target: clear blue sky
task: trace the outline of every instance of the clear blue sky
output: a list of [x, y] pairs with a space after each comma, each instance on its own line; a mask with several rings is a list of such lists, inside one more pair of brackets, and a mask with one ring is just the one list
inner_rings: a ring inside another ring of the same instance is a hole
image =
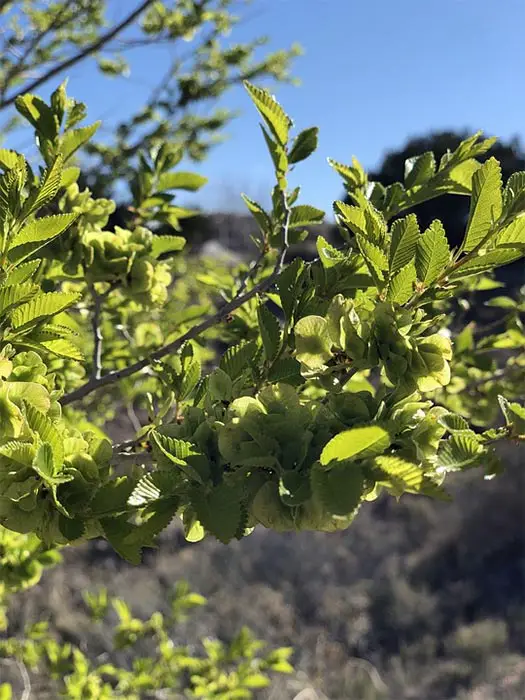
[[[341, 192], [339, 180], [326, 163], [327, 155], [346, 163], [354, 153], [367, 168], [377, 164], [386, 150], [401, 146], [408, 136], [443, 128], [483, 129], [504, 139], [525, 133], [525, 0], [280, 0], [254, 0], [248, 19], [237, 28], [231, 39], [247, 40], [263, 33], [270, 37], [270, 48], [280, 48], [299, 41], [306, 53], [295, 61], [295, 75], [302, 80], [300, 87], [278, 85], [274, 91], [299, 128], [316, 125], [321, 128], [318, 154], [298, 167], [292, 182], [303, 186], [302, 201], [328, 209]], [[239, 209], [239, 190], [263, 199], [271, 184], [271, 169], [257, 125], [258, 118], [243, 89], [230, 91], [223, 104], [243, 112], [228, 129], [228, 141], [218, 147], [199, 169], [211, 179], [197, 201], [207, 208]], [[93, 68], [84, 65], [70, 75], [69, 93], [87, 102], [91, 118], [104, 118], [108, 128], [128, 109], [138, 104], [163, 72], [167, 48], [134, 54], [130, 79], [102, 80]], [[114, 0], [112, 11], [116, 18], [123, 15], [133, 3]]]

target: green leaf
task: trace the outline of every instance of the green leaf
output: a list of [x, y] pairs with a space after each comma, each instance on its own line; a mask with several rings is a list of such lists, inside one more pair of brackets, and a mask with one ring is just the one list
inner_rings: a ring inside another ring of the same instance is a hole
[[241, 522], [242, 512], [238, 489], [232, 488], [223, 482], [214, 488], [209, 494], [202, 489], [195, 489], [191, 497], [191, 502], [197, 518], [207, 532], [213, 535], [222, 542], [226, 544], [234, 538], [238, 532]]
[[277, 140], [283, 146], [287, 146], [289, 131], [292, 125], [292, 121], [286, 114], [274, 97], [267, 91], [251, 84], [246, 80], [244, 84], [254, 103], [257, 109]]
[[192, 359], [185, 368], [177, 398], [180, 401], [186, 400], [191, 394], [200, 380], [201, 376], [201, 363], [196, 359]]
[[277, 318], [263, 305], [259, 305], [257, 311], [259, 327], [265, 355], [267, 361], [272, 361], [276, 356], [280, 349], [282, 340], [280, 326]]
[[65, 132], [61, 139], [60, 147], [60, 151], [63, 157], [64, 163], [80, 148], [92, 138], [102, 122], [98, 121], [91, 125], [71, 130]]
[[282, 271], [277, 281], [277, 286], [283, 309], [287, 320], [291, 320], [292, 315], [298, 301], [297, 294], [299, 283], [304, 267], [304, 263], [298, 256]]
[[316, 127], [311, 127], [300, 132], [294, 141], [291, 149], [288, 155], [288, 160], [291, 165], [307, 159], [317, 148], [318, 142], [318, 135], [319, 129]]
[[498, 400], [506, 421], [506, 424], [513, 427], [513, 432], [521, 436], [525, 436], [525, 408], [516, 402], [510, 402], [503, 396], [499, 395]]
[[434, 220], [429, 227], [422, 235], [419, 240], [416, 251], [416, 269], [418, 279], [428, 287], [445, 271], [450, 262], [450, 249], [443, 226], [439, 220]]
[[325, 269], [333, 267], [345, 259], [344, 253], [338, 250], [328, 243], [323, 236], [319, 235], [316, 241], [316, 246], [319, 257], [322, 264]]
[[414, 213], [404, 218], [394, 221], [391, 228], [391, 241], [389, 255], [389, 269], [391, 276], [395, 273], [406, 265], [415, 258], [417, 244], [420, 237], [420, 233], [417, 218]]
[[157, 259], [162, 255], [179, 251], [183, 249], [186, 242], [185, 238], [178, 236], [155, 235], [153, 238], [151, 255]]
[[513, 246], [515, 243], [517, 248], [525, 244], [525, 216], [520, 216], [496, 235], [492, 242], [493, 246]]
[[372, 425], [353, 428], [340, 433], [330, 440], [325, 446], [321, 454], [320, 461], [323, 466], [328, 466], [332, 467], [335, 463], [351, 459], [362, 459], [378, 455], [382, 453], [389, 447], [391, 440], [389, 433], [383, 428], [377, 425]]
[[232, 346], [225, 352], [220, 361], [220, 368], [229, 375], [232, 380], [238, 379], [246, 369], [249, 364], [253, 359], [257, 351], [257, 346], [254, 341], [243, 341], [237, 345]]
[[480, 456], [485, 452], [472, 431], [455, 432], [455, 433], [445, 441], [441, 442], [437, 456], [437, 464], [439, 469], [447, 472], [460, 470], [466, 467], [478, 466]]
[[13, 307], [19, 305], [26, 297], [30, 297], [35, 288], [32, 284], [28, 283], [23, 284], [23, 283], [18, 284], [14, 284], [0, 290], [0, 314], [4, 315], [8, 311]]
[[[66, 230], [78, 217], [77, 213], [61, 214], [35, 219], [31, 222], [22, 228], [10, 243], [9, 250], [22, 246], [38, 243], [44, 243], [56, 237]], [[35, 247], [32, 252], [36, 249]]]
[[178, 171], [179, 172], [165, 173], [160, 176], [158, 187], [159, 191], [173, 190], [174, 189], [189, 191], [197, 191], [208, 182], [208, 178], [192, 172]]
[[49, 444], [52, 450], [54, 458], [54, 465], [57, 469], [62, 465], [63, 457], [63, 438], [51, 420], [44, 414], [39, 411], [30, 404], [26, 403], [24, 404], [26, 420], [29, 426], [33, 431], [37, 433], [41, 441]]
[[15, 309], [11, 316], [11, 323], [13, 328], [18, 329], [44, 317], [55, 315], [74, 304], [82, 296], [78, 293], [72, 293], [52, 292], [50, 293], [40, 294], [29, 301]]
[[416, 270], [413, 262], [411, 261], [401, 269], [397, 273], [389, 282], [387, 297], [390, 301], [400, 304], [406, 303], [410, 298], [414, 291], [414, 284], [416, 281]]
[[353, 513], [360, 502], [364, 485], [364, 478], [361, 468], [353, 463], [339, 465], [328, 471], [316, 463], [310, 473], [312, 491], [317, 500], [322, 504], [328, 513], [343, 516]]
[[421, 186], [434, 176], [436, 168], [436, 164], [433, 152], [427, 152], [407, 159], [404, 166], [404, 183], [407, 190], [411, 189], [417, 186]]
[[37, 211], [48, 203], [53, 200], [62, 184], [63, 166], [63, 157], [59, 154], [55, 159], [51, 167], [47, 168], [42, 177], [38, 189], [35, 196], [28, 199], [24, 208], [29, 215]]
[[296, 352], [296, 357], [298, 361], [305, 365], [310, 369], [315, 369], [319, 368], [327, 362], [332, 356], [331, 348], [332, 344], [326, 319], [319, 316], [307, 316], [299, 320], [294, 328]]
[[461, 248], [465, 253], [472, 250], [486, 238], [494, 222], [500, 218], [502, 211], [502, 187], [500, 163], [494, 158], [489, 158], [476, 172], [473, 177], [471, 203], [466, 235]]
[[394, 488], [401, 484], [404, 491], [414, 493], [418, 493], [437, 498], [444, 498], [449, 501], [448, 494], [439, 486], [426, 477], [421, 466], [394, 455], [384, 455], [376, 458], [374, 462], [382, 471], [390, 477], [394, 477]]
[[284, 382], [295, 386], [302, 383], [304, 381], [300, 373], [301, 364], [294, 358], [290, 357], [286, 357], [280, 359], [271, 366], [268, 375], [268, 380], [271, 382]]
[[388, 261], [384, 252], [376, 245], [360, 235], [356, 235], [356, 239], [360, 252], [363, 257], [373, 279], [378, 287], [381, 287], [385, 279], [385, 274], [388, 269]]
[[58, 130], [58, 123], [50, 107], [40, 98], [32, 94], [26, 94], [15, 99], [15, 106], [18, 112], [28, 120], [35, 128], [41, 134], [46, 138], [52, 140], [57, 136]]
[[250, 212], [251, 212], [264, 236], [269, 236], [272, 230], [272, 223], [270, 217], [262, 207], [256, 202], [248, 197], [244, 194], [240, 194]]
[[520, 258], [524, 255], [525, 251], [514, 248], [497, 248], [489, 251], [483, 255], [479, 255], [465, 262], [449, 275], [451, 280], [458, 279], [491, 270], [502, 265], [512, 262]]
[[0, 149], [0, 167], [4, 170], [8, 170], [14, 168], [20, 165], [21, 159], [24, 160], [24, 157], [13, 150], [7, 149]]
[[291, 209], [290, 224], [290, 229], [311, 225], [319, 224], [323, 222], [325, 213], [321, 210], [309, 205], [299, 205]]
[[192, 443], [164, 435], [155, 430], [151, 432], [151, 436], [154, 443], [165, 457], [171, 462], [180, 468], [182, 472], [192, 480], [202, 484], [202, 479], [199, 473], [191, 466], [187, 462], [188, 457], [200, 454]]

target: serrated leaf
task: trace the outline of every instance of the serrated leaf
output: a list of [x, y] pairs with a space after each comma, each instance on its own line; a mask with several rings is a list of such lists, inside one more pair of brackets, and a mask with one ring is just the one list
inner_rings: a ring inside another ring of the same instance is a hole
[[390, 281], [388, 286], [387, 297], [390, 301], [400, 304], [406, 303], [410, 298], [414, 291], [414, 285], [416, 281], [416, 269], [413, 261], [411, 261], [401, 269], [394, 276]]
[[66, 359], [70, 359], [78, 361], [84, 360], [85, 356], [77, 346], [71, 342], [63, 338], [56, 338], [58, 339], [40, 340], [38, 341], [39, 345], [45, 350], [59, 357]]
[[311, 225], [319, 224], [323, 222], [324, 218], [324, 211], [321, 210], [309, 205], [299, 205], [291, 209], [291, 212], [289, 225], [291, 229]]
[[64, 232], [78, 217], [77, 213], [59, 214], [35, 219], [24, 227], [19, 232], [10, 243], [9, 250], [30, 244], [43, 243], [49, 241]]
[[64, 159], [64, 163], [81, 147], [90, 140], [100, 126], [101, 122], [97, 120], [94, 124], [76, 129], [66, 131], [62, 137], [60, 143], [60, 151]]
[[2, 284], [4, 288], [22, 284], [32, 277], [38, 268], [41, 262], [40, 258], [19, 265], [13, 270], [9, 272]]
[[280, 350], [282, 339], [280, 326], [276, 317], [264, 305], [260, 305], [257, 310], [259, 328], [263, 345], [265, 356], [267, 361], [273, 360]]
[[282, 271], [277, 281], [277, 285], [282, 305], [283, 310], [288, 321], [290, 320], [298, 300], [297, 297], [297, 291], [298, 283], [304, 269], [304, 263], [298, 256]]
[[408, 190], [414, 187], [422, 185], [433, 177], [435, 173], [436, 164], [433, 152], [427, 152], [407, 159], [404, 166], [404, 180], [405, 188]]
[[81, 295], [76, 293], [50, 292], [50, 293], [42, 293], [15, 309], [11, 316], [11, 324], [13, 328], [18, 329], [42, 318], [55, 315], [72, 305], [80, 299]]
[[4, 314], [21, 303], [25, 298], [29, 298], [34, 292], [35, 288], [33, 284], [29, 283], [21, 283], [8, 286], [0, 289], [0, 314]]
[[525, 216], [520, 216], [502, 230], [497, 235], [493, 240], [492, 243], [495, 247], [502, 246], [511, 246], [516, 245], [517, 249], [521, 246], [525, 245]]
[[28, 215], [34, 213], [54, 199], [61, 185], [63, 169], [63, 156], [59, 154], [55, 159], [51, 167], [46, 170], [42, 177], [37, 191], [35, 196], [28, 199], [25, 206]]
[[0, 167], [5, 170], [8, 170], [16, 167], [20, 164], [21, 160], [24, 160], [23, 156], [17, 153], [16, 151], [8, 149], [0, 149]]
[[151, 255], [157, 259], [162, 255], [169, 253], [177, 252], [183, 249], [186, 242], [185, 238], [178, 236], [155, 235], [153, 238]]
[[391, 440], [389, 433], [383, 428], [377, 425], [371, 425], [369, 426], [357, 427], [341, 432], [329, 441], [325, 446], [321, 454], [320, 462], [324, 467], [328, 466], [332, 467], [335, 463], [352, 459], [362, 459], [381, 454], [389, 447]]
[[267, 91], [245, 81], [244, 85], [250, 95], [253, 102], [274, 136], [282, 146], [287, 146], [289, 130], [292, 125], [292, 121], [286, 114], [275, 98]]
[[368, 268], [377, 286], [381, 286], [381, 284], [385, 279], [385, 274], [388, 269], [388, 261], [384, 252], [376, 245], [362, 236], [360, 235], [356, 235], [356, 239], [360, 252], [363, 257]]
[[201, 364], [197, 359], [193, 359], [185, 369], [180, 386], [180, 390], [178, 396], [178, 400], [181, 401], [186, 400], [191, 394], [197, 385], [201, 377]]
[[223, 543], [227, 543], [235, 537], [238, 531], [241, 520], [242, 512], [238, 489], [232, 488], [223, 482], [214, 488], [208, 495], [201, 489], [195, 490], [191, 497], [191, 502], [197, 518], [207, 532], [213, 535]]
[[270, 217], [262, 207], [256, 202], [248, 197], [244, 194], [240, 194], [249, 210], [255, 219], [262, 233], [267, 236], [272, 232], [272, 223]]
[[43, 413], [39, 411], [30, 404], [25, 402], [25, 414], [28, 425], [33, 431], [37, 433], [41, 441], [49, 443], [53, 453], [54, 460], [54, 464], [57, 469], [62, 465], [63, 457], [63, 443], [61, 435], [51, 420]]
[[199, 454], [192, 443], [181, 440], [164, 435], [155, 430], [151, 432], [151, 436], [154, 443], [165, 457], [174, 464], [179, 467], [184, 474], [192, 480], [202, 484], [202, 479], [199, 473], [191, 466], [186, 461], [188, 457]]
[[437, 456], [437, 462], [438, 468], [447, 472], [460, 470], [466, 467], [477, 466], [479, 458], [485, 452], [478, 441], [475, 434], [471, 431], [455, 432], [451, 437], [441, 443]]
[[319, 235], [316, 241], [316, 246], [320, 261], [325, 269], [331, 268], [340, 262], [345, 259], [345, 254], [330, 245], [323, 236]]
[[274, 140], [261, 123], [260, 127], [268, 149], [276, 172], [278, 176], [278, 181], [283, 190], [285, 186], [284, 181], [284, 175], [289, 167], [288, 159], [285, 147], [278, 141]]
[[136, 507], [143, 507], [159, 499], [162, 495], [161, 491], [155, 483], [152, 474], [145, 474], [134, 488], [128, 499], [128, 505]]
[[46, 138], [52, 140], [56, 137], [58, 130], [58, 124], [50, 107], [40, 98], [30, 93], [17, 97], [15, 101], [15, 106], [18, 112], [23, 116]]
[[273, 364], [268, 374], [268, 380], [271, 382], [284, 382], [296, 386], [304, 381], [300, 373], [301, 364], [294, 358], [290, 357], [282, 358]]
[[500, 218], [502, 210], [502, 193], [501, 166], [495, 158], [489, 158], [475, 173], [472, 180], [472, 191], [470, 211], [465, 238], [461, 248], [465, 252], [469, 252], [485, 239], [489, 232], [493, 223]]
[[367, 235], [366, 226], [366, 221], [363, 209], [359, 207], [347, 204], [346, 202], [338, 201], [334, 201], [334, 212], [336, 219], [349, 228], [354, 235], [361, 234], [365, 239]]
[[307, 159], [316, 149], [318, 144], [318, 127], [311, 127], [300, 132], [294, 141], [291, 149], [288, 155], [288, 160], [291, 165]]
[[364, 485], [364, 478], [361, 468], [353, 463], [336, 466], [328, 471], [317, 464], [312, 468], [310, 476], [312, 491], [315, 497], [330, 514], [342, 516], [351, 514], [356, 509], [360, 502]]
[[445, 270], [448, 266], [450, 262], [450, 249], [443, 226], [439, 220], [434, 220], [429, 227], [422, 235], [419, 240], [417, 245], [415, 262], [416, 266], [417, 278], [427, 286], [431, 285]]
[[391, 228], [391, 241], [389, 255], [389, 267], [391, 276], [415, 258], [417, 244], [420, 237], [420, 233], [417, 218], [414, 213], [404, 218], [394, 221]]
[[450, 279], [453, 280], [492, 270], [497, 267], [504, 265], [519, 259], [525, 254], [525, 251], [513, 248], [497, 248], [489, 251], [483, 255], [479, 255], [472, 259], [467, 261], [450, 274]]
[[383, 472], [394, 479], [394, 486], [397, 487], [400, 483], [404, 491], [413, 493], [417, 493], [440, 499], [450, 500], [448, 495], [442, 487], [435, 483], [425, 475], [423, 469], [418, 465], [393, 455], [384, 455], [376, 458], [374, 462]]
[[223, 355], [220, 361], [220, 368], [229, 375], [232, 380], [238, 379], [253, 359], [257, 351], [257, 347], [254, 341], [243, 341], [237, 345], [230, 347]]

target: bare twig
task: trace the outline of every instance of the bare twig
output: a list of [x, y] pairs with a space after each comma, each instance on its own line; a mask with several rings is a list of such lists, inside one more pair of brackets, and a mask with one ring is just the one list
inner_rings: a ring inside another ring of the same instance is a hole
[[287, 197], [283, 196], [285, 213], [282, 229], [283, 243], [274, 269], [270, 275], [244, 294], [237, 294], [232, 300], [225, 304], [214, 314], [208, 317], [199, 324], [195, 326], [177, 339], [156, 350], [146, 357], [124, 368], [112, 371], [98, 378], [93, 377], [82, 386], [66, 395], [61, 400], [63, 407], [83, 398], [98, 389], [130, 376], [146, 368], [153, 362], [165, 356], [176, 352], [188, 341], [194, 339], [207, 330], [221, 322], [234, 311], [256, 296], [268, 290], [276, 280], [282, 270], [289, 245], [288, 236], [291, 212], [285, 201]]
[[102, 298], [95, 290], [94, 285], [90, 285], [90, 292], [93, 300], [92, 325], [93, 338], [94, 342], [93, 355], [93, 365], [91, 375], [93, 379], [98, 379], [101, 377], [102, 369], [102, 350], [103, 338], [101, 330], [101, 324]]
[[75, 65], [90, 55], [101, 49], [137, 19], [148, 6], [152, 4], [154, 0], [143, 0], [137, 8], [118, 24], [95, 41], [73, 56], [54, 66], [13, 95], [0, 102], [0, 110], [8, 107], [15, 103], [17, 98], [29, 92], [31, 92], [55, 76], [67, 69]]
[[243, 293], [245, 291], [247, 284], [250, 279], [254, 278], [262, 263], [266, 255], [264, 247], [260, 252], [256, 260], [250, 265], [248, 270], [242, 279], [237, 292], [238, 295]]

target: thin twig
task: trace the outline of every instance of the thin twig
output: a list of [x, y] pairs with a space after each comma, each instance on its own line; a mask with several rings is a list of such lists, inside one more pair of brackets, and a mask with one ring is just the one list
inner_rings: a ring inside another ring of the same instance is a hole
[[238, 295], [243, 293], [245, 291], [247, 284], [250, 279], [254, 278], [266, 255], [264, 247], [260, 252], [256, 260], [250, 265], [248, 270], [242, 279], [237, 292]]
[[15, 103], [17, 98], [29, 92], [31, 92], [58, 74], [75, 65], [90, 55], [96, 52], [102, 48], [137, 19], [148, 6], [152, 4], [154, 0], [144, 0], [141, 4], [122, 21], [94, 42], [73, 56], [59, 64], [53, 67], [26, 86], [10, 97], [0, 102], [0, 110], [8, 107]]
[[156, 350], [146, 357], [124, 368], [112, 371], [98, 378], [93, 377], [82, 386], [66, 395], [61, 399], [61, 404], [65, 406], [81, 399], [98, 389], [130, 376], [149, 366], [153, 362], [165, 356], [176, 352], [188, 341], [194, 339], [210, 328], [221, 322], [234, 311], [256, 296], [268, 290], [276, 280], [282, 270], [289, 245], [288, 236], [291, 214], [284, 197], [285, 216], [282, 228], [283, 241], [281, 250], [276, 264], [271, 274], [248, 291], [243, 294], [238, 294], [229, 302], [224, 305], [214, 314], [208, 317], [199, 324], [195, 326], [177, 339]]
[[102, 352], [103, 338], [101, 328], [102, 297], [95, 290], [94, 285], [90, 285], [90, 292], [93, 299], [93, 311], [91, 320], [94, 344], [93, 353], [93, 363], [91, 377], [96, 380], [100, 379], [102, 371]]

